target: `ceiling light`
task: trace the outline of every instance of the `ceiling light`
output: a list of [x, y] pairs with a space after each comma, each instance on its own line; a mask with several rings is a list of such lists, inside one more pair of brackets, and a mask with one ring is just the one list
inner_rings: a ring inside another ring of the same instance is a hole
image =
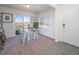
[[31, 6], [30, 5], [26, 5], [27, 8]]

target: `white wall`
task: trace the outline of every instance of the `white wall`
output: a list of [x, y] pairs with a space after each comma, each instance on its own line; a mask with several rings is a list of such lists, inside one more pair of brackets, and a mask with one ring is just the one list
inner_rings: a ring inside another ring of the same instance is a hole
[[55, 9], [54, 8], [50, 8], [50, 9], [45, 10], [39, 13], [38, 12], [38, 16], [48, 16], [50, 17], [43, 22], [48, 22], [49, 26], [50, 27], [44, 28], [42, 26], [42, 29], [41, 27], [39, 32], [43, 35], [47, 36], [51, 38], [55, 38]]
[[13, 22], [11, 23], [5, 23], [3, 24], [4, 28], [7, 38], [14, 37], [15, 35], [15, 17], [16, 15], [23, 16], [34, 16], [36, 15], [30, 12], [27, 12], [16, 9], [14, 9], [6, 7], [0, 6], [0, 13], [4, 12], [7, 13], [12, 13], [13, 15]]

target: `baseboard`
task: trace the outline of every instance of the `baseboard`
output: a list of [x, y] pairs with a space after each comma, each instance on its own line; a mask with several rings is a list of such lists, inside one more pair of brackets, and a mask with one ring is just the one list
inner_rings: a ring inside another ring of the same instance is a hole
[[55, 39], [47, 36], [39, 33], [39, 35], [41, 35], [45, 37], [49, 38], [53, 40], [55, 40]]
[[59, 42], [59, 40], [55, 40], [55, 42]]
[[15, 36], [8, 38], [7, 39], [15, 38], [16, 36], [15, 34]]

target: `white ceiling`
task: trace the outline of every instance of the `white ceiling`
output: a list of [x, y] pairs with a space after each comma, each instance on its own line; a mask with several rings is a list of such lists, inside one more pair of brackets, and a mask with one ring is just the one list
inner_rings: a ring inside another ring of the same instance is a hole
[[37, 13], [41, 11], [43, 11], [47, 9], [52, 8], [50, 5], [46, 4], [30, 4], [30, 7], [28, 8], [25, 7], [25, 4], [1, 4], [0, 6], [3, 6], [12, 8], [19, 9], [24, 11], [28, 11], [32, 12]]

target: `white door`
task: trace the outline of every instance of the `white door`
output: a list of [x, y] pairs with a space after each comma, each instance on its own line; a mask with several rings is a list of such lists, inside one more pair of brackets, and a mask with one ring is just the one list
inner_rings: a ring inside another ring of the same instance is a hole
[[79, 47], [79, 7], [71, 7], [73, 8], [68, 8], [64, 10], [64, 22], [65, 26], [64, 31], [64, 42], [74, 45]]

